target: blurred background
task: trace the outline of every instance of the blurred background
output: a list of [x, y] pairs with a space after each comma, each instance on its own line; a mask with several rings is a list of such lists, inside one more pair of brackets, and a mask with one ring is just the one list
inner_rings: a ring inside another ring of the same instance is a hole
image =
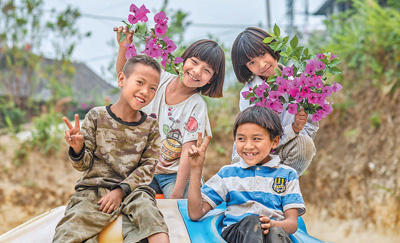
[[256, 26], [270, 32], [276, 23], [285, 35], [298, 36], [300, 44], [307, 47], [314, 53], [330, 51], [341, 58], [342, 74], [329, 77], [343, 85], [343, 90], [333, 96], [334, 110], [328, 117], [321, 121], [316, 140], [317, 153], [307, 171], [299, 180], [308, 211], [304, 217], [309, 233], [322, 240], [333, 242], [400, 242], [400, 113], [398, 106], [400, 99], [400, 0], [256, 0], [194, 1], [172, 0], [146, 1], [67, 0], [61, 1], [39, 0], [0, 0], [0, 234], [46, 211], [67, 203], [74, 191], [74, 184], [81, 175], [70, 166], [67, 155], [67, 145], [63, 139], [65, 127], [61, 120], [62, 116], [72, 117], [77, 112], [81, 118], [93, 107], [113, 103], [118, 99], [119, 90], [116, 86], [115, 62], [118, 48], [113, 27], [121, 26], [128, 17], [130, 4], [145, 5], [150, 10], [148, 26], [153, 26], [153, 15], [163, 9], [169, 19], [167, 35], [179, 46], [174, 55], [179, 56], [193, 41], [204, 38], [216, 40], [225, 50], [227, 67], [223, 98], [215, 99], [206, 98], [213, 134], [213, 139], [207, 157], [204, 174], [206, 181], [222, 166], [230, 163], [233, 142], [232, 131], [233, 122], [239, 111], [239, 92], [243, 85], [238, 83], [233, 72], [230, 57], [231, 46], [237, 35], [247, 27]]

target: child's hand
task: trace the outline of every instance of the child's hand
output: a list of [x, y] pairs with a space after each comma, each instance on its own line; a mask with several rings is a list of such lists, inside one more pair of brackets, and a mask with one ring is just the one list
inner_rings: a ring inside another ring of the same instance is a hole
[[208, 147], [209, 143], [211, 139], [211, 136], [207, 136], [207, 137], [203, 143], [202, 132], [198, 132], [197, 146], [193, 145], [192, 146], [189, 150], [189, 161], [192, 169], [201, 169], [203, 166], [205, 158], [205, 153]]
[[109, 214], [118, 208], [121, 202], [124, 195], [124, 194], [121, 188], [116, 188], [105, 195], [101, 198], [97, 204], [101, 204], [99, 210], [105, 213], [107, 213]]
[[84, 138], [82, 134], [80, 129], [79, 118], [78, 114], [75, 114], [75, 126], [73, 127], [69, 120], [65, 117], [63, 117], [63, 120], [67, 126], [69, 130], [65, 130], [65, 137], [64, 137], [66, 141], [73, 149], [76, 154], [80, 154], [83, 147], [84, 142]]
[[270, 227], [271, 229], [271, 222], [270, 218], [266, 216], [260, 215], [259, 218], [261, 222], [261, 228], [266, 230], [263, 231], [264, 234], [268, 234], [269, 230]]
[[[118, 27], [114, 27], [113, 31], [114, 30], [116, 32], [117, 36], [117, 41], [119, 45], [120, 48], [126, 48], [126, 43], [131, 44], [133, 40], [133, 35], [134, 31], [132, 30], [129, 31], [127, 26], [122, 26]], [[120, 37], [119, 33], [121, 32], [127, 35], [126, 36], [125, 40], [120, 42]]]
[[305, 112], [303, 108], [301, 108], [299, 112], [295, 115], [295, 120], [292, 126], [295, 133], [299, 133], [304, 127], [307, 121], [308, 116], [306, 112]]

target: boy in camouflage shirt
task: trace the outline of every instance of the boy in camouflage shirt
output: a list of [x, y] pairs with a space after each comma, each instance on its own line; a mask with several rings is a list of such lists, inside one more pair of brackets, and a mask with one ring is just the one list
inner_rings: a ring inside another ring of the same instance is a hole
[[161, 213], [157, 207], [154, 191], [147, 185], [152, 181], [160, 149], [160, 138], [157, 121], [139, 110], [146, 105], [153, 99], [158, 87], [161, 69], [158, 63], [150, 57], [139, 55], [128, 60], [122, 71], [118, 75], [118, 86], [122, 88], [119, 99], [116, 104], [105, 107], [96, 107], [90, 110], [86, 116], [80, 129], [78, 115], [75, 115], [75, 127], [66, 118], [62, 118], [68, 127], [65, 133], [65, 139], [70, 146], [69, 155], [73, 167], [84, 173], [75, 186], [76, 191], [67, 206], [64, 217], [57, 225], [53, 242], [97, 242], [100, 231], [122, 213], [123, 217], [123, 232], [124, 242], [139, 242], [146, 239], [150, 242], [169, 242], [168, 229]]

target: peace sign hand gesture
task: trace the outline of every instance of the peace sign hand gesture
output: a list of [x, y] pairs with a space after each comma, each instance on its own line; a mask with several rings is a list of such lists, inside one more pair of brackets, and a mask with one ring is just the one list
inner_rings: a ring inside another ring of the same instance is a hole
[[195, 169], [202, 169], [205, 159], [205, 154], [212, 136], [206, 136], [204, 143], [203, 141], [202, 134], [200, 131], [198, 134], [197, 142], [197, 146], [193, 145], [191, 147], [188, 152], [189, 152], [189, 160], [192, 170]]
[[78, 114], [75, 114], [75, 126], [73, 127], [69, 120], [65, 117], [63, 117], [63, 120], [67, 126], [69, 130], [65, 130], [65, 137], [64, 137], [66, 141], [73, 149], [76, 154], [80, 154], [84, 144], [84, 138], [82, 134], [80, 129], [79, 116]]

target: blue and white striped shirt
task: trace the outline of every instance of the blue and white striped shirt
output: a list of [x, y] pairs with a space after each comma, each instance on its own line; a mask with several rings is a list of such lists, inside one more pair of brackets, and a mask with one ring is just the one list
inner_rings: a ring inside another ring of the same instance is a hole
[[299, 185], [298, 177], [296, 171], [288, 166], [281, 164], [279, 156], [271, 155], [272, 159], [268, 162], [261, 166], [251, 166], [247, 164], [242, 160], [238, 163], [227, 165], [221, 168], [218, 173], [208, 180], [202, 188], [202, 198], [214, 208], [225, 201], [227, 208], [225, 212], [225, 217], [223, 221], [224, 228], [230, 225], [238, 222], [245, 217], [251, 215], [264, 215], [276, 220], [283, 220], [285, 210], [297, 207], [299, 216], [303, 215], [306, 211]]

